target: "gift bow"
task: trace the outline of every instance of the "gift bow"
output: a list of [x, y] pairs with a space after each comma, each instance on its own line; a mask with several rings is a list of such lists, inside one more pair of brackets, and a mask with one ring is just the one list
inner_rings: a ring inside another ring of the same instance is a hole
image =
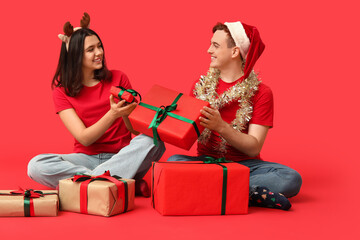
[[[96, 176], [92, 176], [80, 173], [76, 173], [73, 178], [72, 180], [75, 182], [83, 182], [88, 180], [92, 181], [99, 180], [108, 180], [109, 176], [110, 178], [111, 176], [109, 171], [105, 171], [104, 174]], [[112, 178], [114, 178], [113, 176]]]
[[105, 171], [104, 174], [96, 176], [91, 176], [80, 173], [78, 173], [72, 178], [73, 182], [79, 182], [81, 183], [80, 188], [80, 212], [83, 213], [87, 214], [88, 213], [87, 206], [88, 200], [87, 195], [87, 191], [89, 183], [99, 180], [106, 181], [110, 181], [114, 183], [117, 187], [117, 200], [118, 200], [123, 197], [124, 201], [123, 208], [123, 212], [127, 212], [128, 202], [128, 193], [127, 182], [123, 180], [119, 179], [122, 178], [115, 175], [113, 176], [110, 175], [110, 171]]
[[32, 189], [27, 189], [25, 190], [20, 187], [18, 187], [20, 188], [16, 191], [9, 192], [13, 195], [19, 195], [24, 196], [24, 214], [26, 217], [35, 216], [34, 210], [33, 199], [31, 198], [39, 198], [44, 196], [42, 195], [44, 195], [42, 191], [35, 191]]
[[157, 130], [158, 126], [164, 121], [167, 116], [169, 116], [182, 121], [192, 124], [198, 136], [200, 136], [200, 133], [196, 124], [195, 121], [192, 120], [173, 113], [171, 112], [177, 109], [177, 102], [183, 94], [179, 93], [178, 95], [172, 103], [171, 105], [165, 106], [156, 107], [145, 103], [141, 102], [138, 104], [146, 108], [156, 111], [156, 113], [153, 119], [148, 128], [152, 128], [153, 132], [153, 135], [154, 143], [157, 147], [158, 143], [158, 139], [160, 139]]
[[124, 92], [126, 92], [130, 93], [133, 97], [132, 101], [130, 103], [134, 102], [137, 99], [134, 97], [139, 96], [140, 100], [140, 103], [142, 99], [140, 94], [136, 91], [132, 89], [126, 89], [123, 87], [119, 86], [117, 87], [121, 89], [119, 93], [118, 94], [119, 99], [121, 99], [121, 95], [122, 96]]
[[14, 195], [21, 195], [28, 198], [38, 198], [43, 196], [44, 195], [42, 191], [36, 191], [32, 189], [27, 189], [25, 190], [20, 187], [19, 188], [17, 191], [11, 191], [10, 193]]
[[233, 161], [226, 160], [225, 157], [220, 158], [216, 158], [208, 156], [206, 156], [204, 161], [203, 159], [202, 161], [207, 164], [218, 163], [229, 163]]
[[175, 103], [172, 104], [167, 106], [162, 105], [161, 107], [156, 110], [156, 113], [153, 119], [148, 128], [151, 128], [155, 126], [157, 127], [169, 114], [172, 111], [176, 110], [177, 106], [177, 104]]
[[43, 195], [47, 195], [58, 194], [56, 193], [44, 193], [41, 191], [30, 189], [23, 190], [20, 186], [19, 189], [15, 191], [11, 191], [10, 193], [0, 193], [0, 195], [13, 195], [24, 196], [24, 216], [28, 217], [32, 216], [36, 216], [35, 215], [34, 211], [33, 198], [39, 198], [45, 196]]

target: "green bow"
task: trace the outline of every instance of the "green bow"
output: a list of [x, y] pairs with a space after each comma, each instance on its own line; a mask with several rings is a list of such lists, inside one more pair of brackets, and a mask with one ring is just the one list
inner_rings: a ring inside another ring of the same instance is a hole
[[135, 101], [135, 97], [138, 96], [139, 96], [140, 100], [140, 103], [142, 99], [140, 94], [136, 91], [132, 89], [126, 89], [123, 87], [119, 86], [120, 90], [121, 89], [118, 95], [119, 99], [121, 99], [121, 97], [124, 92], [128, 92], [134, 96], [134, 98], [132, 102], [131, 103]]
[[205, 160], [203, 160], [203, 162], [208, 164], [217, 163], [228, 163], [233, 161], [229, 161], [225, 159], [225, 157], [220, 158], [216, 158], [208, 156], [207, 157], [206, 155]]
[[159, 125], [163, 122], [166, 117], [169, 116], [182, 121], [192, 124], [198, 136], [200, 136], [200, 133], [196, 124], [195, 121], [192, 120], [170, 112], [176, 110], [177, 106], [177, 102], [183, 94], [181, 92], [175, 99], [171, 105], [165, 106], [156, 107], [145, 103], [141, 102], [138, 104], [146, 108], [156, 111], [155, 115], [153, 119], [148, 128], [152, 128], [153, 132], [153, 135], [154, 143], [157, 147], [158, 143], [158, 139], [161, 139], [158, 135], [157, 129]]

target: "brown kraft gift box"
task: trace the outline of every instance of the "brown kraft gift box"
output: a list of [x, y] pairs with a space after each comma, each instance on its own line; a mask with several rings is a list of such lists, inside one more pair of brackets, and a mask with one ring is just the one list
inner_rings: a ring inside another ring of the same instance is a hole
[[[120, 189], [122, 196], [127, 196], [126, 201], [124, 197], [118, 198], [118, 188], [115, 183], [108, 181], [100, 180], [102, 181], [93, 181], [89, 183], [86, 188], [87, 190], [87, 203], [82, 202], [81, 195], [81, 186], [84, 182], [74, 182], [72, 177], [68, 179], [60, 180], [59, 187], [60, 209], [66, 211], [85, 213], [95, 215], [99, 215], [107, 217], [131, 210], [134, 208], [135, 189], [135, 180], [131, 179], [125, 179], [121, 178], [120, 180], [124, 187]], [[125, 192], [126, 189], [127, 195]]]
[[13, 194], [10, 192], [19, 192], [20, 190], [26, 192], [21, 189], [17, 191], [9, 190], [0, 190], [0, 216], [14, 217], [35, 216], [37, 217], [42, 216], [57, 216], [58, 214], [59, 201], [57, 193], [59, 193], [55, 190], [46, 190], [36, 191], [32, 190], [32, 193], [37, 193], [41, 192], [40, 196], [34, 197], [25, 197], [24, 194]]

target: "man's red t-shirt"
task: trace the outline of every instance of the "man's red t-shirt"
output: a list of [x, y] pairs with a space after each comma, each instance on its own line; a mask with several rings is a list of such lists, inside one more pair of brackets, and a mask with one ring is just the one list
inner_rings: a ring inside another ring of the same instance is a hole
[[[253, 105], [253, 111], [252, 118], [248, 124], [255, 124], [273, 127], [273, 97], [271, 89], [261, 82], [258, 90], [252, 99]], [[204, 145], [198, 142], [198, 155], [206, 155], [218, 158], [218, 157], [222, 157], [216, 149], [217, 144], [220, 142], [219, 134], [214, 131], [206, 145]], [[233, 102], [223, 107], [219, 111], [223, 120], [230, 124], [235, 118], [236, 113], [239, 108], [239, 104], [238, 101], [233, 101]], [[253, 158], [248, 156], [231, 146], [228, 146], [225, 156], [226, 160], [239, 161], [250, 159], [260, 159], [260, 155]], [[227, 83], [219, 79], [219, 81], [217, 89], [217, 93], [220, 95], [225, 91], [230, 88], [238, 82], [236, 81], [232, 83]], [[191, 91], [191, 95], [194, 96], [193, 92], [196, 81]], [[248, 131], [248, 125], [247, 128], [242, 132], [247, 133]]]
[[[96, 86], [88, 87], [84, 86], [78, 95], [74, 97], [71, 97], [66, 95], [63, 87], [56, 87], [53, 91], [53, 101], [54, 99], [56, 113], [66, 109], [73, 108], [86, 127], [88, 127], [94, 124], [108, 112], [110, 108], [110, 103], [109, 99], [111, 86], [121, 86], [127, 89], [132, 88], [128, 78], [125, 74], [120, 71], [112, 71], [112, 79], [110, 82], [106, 81], [100, 81]], [[84, 146], [75, 139], [74, 148], [74, 153], [82, 153], [90, 155], [93, 155], [101, 153], [117, 153], [122, 148], [129, 144], [131, 138], [131, 134], [127, 129], [121, 117], [119, 118], [109, 128], [96, 142], [87, 147]]]

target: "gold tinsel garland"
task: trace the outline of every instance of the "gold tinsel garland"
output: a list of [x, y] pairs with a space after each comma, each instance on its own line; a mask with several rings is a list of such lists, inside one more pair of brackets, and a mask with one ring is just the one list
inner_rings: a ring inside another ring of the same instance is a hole
[[[236, 100], [239, 102], [239, 108], [236, 113], [236, 118], [231, 123], [232, 127], [236, 130], [240, 132], [245, 129], [252, 116], [253, 110], [252, 102], [251, 100], [257, 91], [260, 83], [254, 71], [252, 71], [246, 79], [241, 82], [237, 82], [235, 85], [224, 92], [219, 96], [216, 91], [220, 75], [220, 71], [211, 67], [206, 76], [201, 76], [199, 80], [195, 85], [194, 92], [195, 97], [204, 101], [208, 101], [212, 108], [219, 109]], [[227, 141], [220, 135], [221, 141], [216, 149], [222, 156], [227, 152]], [[207, 127], [198, 139], [201, 144], [206, 144], [212, 133]]]

